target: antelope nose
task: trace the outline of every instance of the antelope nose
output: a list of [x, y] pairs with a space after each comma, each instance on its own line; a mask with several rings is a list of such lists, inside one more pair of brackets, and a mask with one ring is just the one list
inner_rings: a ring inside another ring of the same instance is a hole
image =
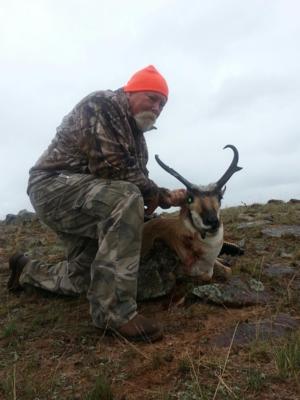
[[215, 229], [219, 228], [220, 225], [219, 220], [216, 216], [211, 215], [207, 217], [205, 221], [205, 224], [209, 226], [213, 229]]

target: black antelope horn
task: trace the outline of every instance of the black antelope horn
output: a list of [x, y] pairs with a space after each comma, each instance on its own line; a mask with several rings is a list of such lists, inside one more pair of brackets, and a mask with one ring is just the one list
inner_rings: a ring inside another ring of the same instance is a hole
[[221, 189], [227, 182], [235, 172], [237, 172], [243, 168], [238, 166], [239, 155], [238, 151], [236, 147], [232, 145], [227, 145], [222, 149], [230, 148], [233, 150], [234, 154], [233, 160], [232, 161], [229, 167], [222, 177], [216, 182], [216, 185], [217, 189]]
[[173, 169], [168, 166], [162, 162], [157, 154], [155, 156], [156, 162], [165, 170], [177, 179], [187, 187], [187, 189], [193, 191], [193, 190], [197, 190], [197, 187], [188, 181], [184, 178], [178, 173]]

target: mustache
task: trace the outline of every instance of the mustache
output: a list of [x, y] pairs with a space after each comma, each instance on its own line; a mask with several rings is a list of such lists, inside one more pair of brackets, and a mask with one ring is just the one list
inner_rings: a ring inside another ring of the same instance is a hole
[[136, 122], [138, 127], [144, 132], [151, 129], [153, 126], [157, 118], [156, 114], [150, 111], [143, 111], [134, 115], [134, 118]]
[[157, 117], [156, 114], [150, 111], [142, 111], [144, 112], [140, 112], [136, 114], [135, 114], [134, 118], [142, 119], [146, 119], [153, 120], [155, 121]]

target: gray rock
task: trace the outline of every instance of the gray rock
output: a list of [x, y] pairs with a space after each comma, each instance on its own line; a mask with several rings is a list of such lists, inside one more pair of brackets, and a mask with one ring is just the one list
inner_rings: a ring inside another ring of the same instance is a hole
[[248, 222], [254, 221], [255, 218], [254, 217], [247, 214], [239, 214], [238, 216], [238, 220]]
[[299, 237], [300, 235], [300, 225], [277, 225], [279, 226], [274, 226], [263, 229], [262, 228], [262, 233], [267, 236], [272, 237], [281, 237], [285, 235], [290, 235], [295, 237]]
[[240, 307], [266, 303], [269, 297], [265, 291], [262, 282], [251, 280], [244, 282], [238, 277], [234, 276], [225, 283], [214, 283], [195, 287], [192, 291], [192, 295], [206, 302], [212, 302], [216, 304], [225, 305], [229, 307]]
[[37, 217], [35, 213], [27, 211], [26, 209], [19, 211], [19, 213], [17, 215], [13, 214], [7, 214], [4, 222], [6, 225], [13, 224], [24, 223], [31, 222], [37, 219]]
[[299, 321], [288, 314], [280, 314], [268, 319], [249, 322], [243, 322], [239, 324], [234, 335], [235, 327], [232, 327], [211, 340], [211, 344], [221, 347], [229, 346], [233, 337], [233, 345], [244, 345], [256, 340], [268, 340], [275, 337], [279, 337], [283, 336], [299, 327]]
[[246, 241], [244, 237], [243, 239], [242, 239], [237, 242], [238, 246], [242, 247], [240, 248], [245, 248]]
[[282, 265], [283, 264], [265, 264], [262, 271], [262, 274], [269, 277], [278, 277], [291, 276], [298, 272], [297, 271], [294, 267]]
[[284, 251], [281, 251], [280, 256], [282, 258], [292, 259], [294, 258], [294, 254], [292, 253], [288, 253]]
[[5, 224], [10, 224], [14, 222], [16, 220], [17, 216], [14, 214], [7, 214], [5, 220], [4, 219]]
[[273, 222], [274, 218], [274, 216], [272, 214], [268, 213], [262, 213], [261, 212], [260, 217], [262, 220], [266, 220], [272, 222]]
[[271, 199], [266, 203], [269, 204], [283, 204], [284, 202], [283, 200], [275, 199]]
[[23, 209], [19, 211], [17, 215], [21, 218], [26, 219], [26, 218], [31, 219], [35, 217], [35, 213], [33, 212], [31, 212], [25, 209]]
[[299, 204], [300, 203], [300, 199], [292, 199], [294, 198], [290, 199], [288, 203], [295, 204]]
[[257, 249], [256, 254], [262, 256], [267, 255], [270, 253], [266, 250], [258, 250]]
[[237, 225], [237, 229], [244, 229], [256, 227], [263, 225], [270, 224], [270, 221], [268, 220], [259, 220], [255, 221], [245, 222]]

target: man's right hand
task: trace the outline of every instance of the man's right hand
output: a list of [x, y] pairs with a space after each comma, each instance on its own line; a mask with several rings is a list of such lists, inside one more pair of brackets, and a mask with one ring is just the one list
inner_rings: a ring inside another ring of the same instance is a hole
[[186, 200], [187, 193], [186, 189], [177, 189], [170, 191], [171, 205], [175, 207], [180, 207]]
[[181, 206], [184, 202], [186, 198], [186, 190], [184, 189], [169, 190], [162, 188], [160, 189], [159, 200], [159, 206], [164, 209], [165, 209], [169, 208], [173, 206], [176, 207]]
[[186, 189], [181, 189], [171, 190], [160, 188], [159, 193], [157, 193], [145, 200], [145, 214], [150, 215], [154, 212], [157, 207], [160, 207], [164, 209], [167, 209], [173, 206], [175, 207], [179, 207], [185, 202], [186, 196]]

